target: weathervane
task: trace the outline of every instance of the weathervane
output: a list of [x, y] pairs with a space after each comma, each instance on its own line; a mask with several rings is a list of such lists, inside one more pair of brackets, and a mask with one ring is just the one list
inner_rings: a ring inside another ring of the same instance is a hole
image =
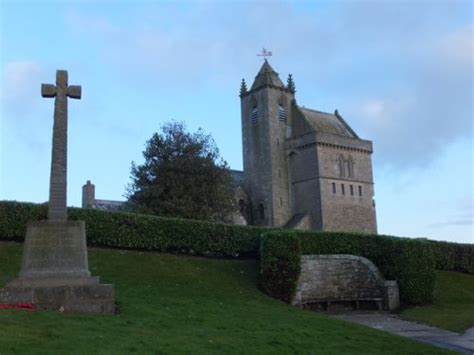
[[264, 48], [262, 48], [262, 52], [258, 54], [257, 55], [257, 56], [261, 56], [265, 58], [263, 59], [266, 60], [266, 57], [272, 56], [272, 52], [270, 51], [268, 51]]

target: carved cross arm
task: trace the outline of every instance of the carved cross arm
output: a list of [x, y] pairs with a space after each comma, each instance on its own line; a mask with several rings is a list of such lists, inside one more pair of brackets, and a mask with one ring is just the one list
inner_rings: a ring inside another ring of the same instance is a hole
[[81, 97], [81, 86], [75, 85], [70, 85], [72, 86], [68, 86], [67, 93], [68, 97], [75, 99], [80, 99]]
[[51, 84], [42, 84], [41, 89], [42, 98], [43, 97], [49, 97], [49, 98], [57, 96], [56, 95], [56, 86]]

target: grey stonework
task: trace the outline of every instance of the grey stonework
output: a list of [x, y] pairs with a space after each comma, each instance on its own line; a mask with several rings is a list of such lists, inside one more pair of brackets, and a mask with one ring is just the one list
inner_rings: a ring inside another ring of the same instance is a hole
[[82, 188], [82, 208], [88, 208], [101, 210], [106, 211], [120, 211], [125, 209], [125, 201], [108, 200], [98, 199], [95, 198], [95, 185], [91, 183], [88, 179], [86, 183]]
[[399, 300], [398, 285], [396, 281], [386, 281], [377, 268], [371, 261], [363, 257], [351, 255], [303, 255], [301, 262], [301, 273], [297, 282], [297, 289], [292, 304], [299, 305], [310, 303], [353, 302], [357, 304], [361, 302], [375, 302], [385, 309], [392, 311], [399, 307]]
[[68, 110], [68, 97], [77, 99], [81, 98], [81, 86], [68, 86], [68, 73], [64, 70], [58, 70], [56, 73], [56, 86], [49, 84], [42, 84], [41, 92], [43, 97], [51, 98], [55, 96], [53, 134], [51, 171], [50, 180], [50, 192], [48, 216], [48, 220], [53, 221], [67, 221], [67, 206], [66, 202], [67, 184], [67, 130], [68, 124], [67, 120]]
[[89, 208], [94, 204], [95, 200], [95, 185], [90, 182], [92, 181], [88, 180], [87, 180], [86, 184], [82, 186], [82, 208]]
[[[297, 106], [294, 91], [284, 85], [266, 60], [249, 91], [241, 91], [241, 111], [244, 181], [243, 186], [248, 197], [249, 213], [246, 219], [251, 224], [274, 226], [296, 227], [295, 223], [299, 218], [298, 228], [302, 229], [336, 231], [352, 231], [376, 233], [377, 229], [376, 222], [371, 155], [373, 151], [372, 142], [360, 139], [337, 111], [332, 114]], [[281, 119], [282, 109], [285, 114], [285, 119]]]
[[85, 226], [84, 221], [67, 221], [67, 174], [67, 97], [81, 98], [81, 87], [67, 85], [67, 71], [58, 70], [56, 74], [56, 86], [42, 84], [42, 97], [56, 97], [54, 115], [49, 211], [47, 221], [35, 222], [28, 223], [24, 247], [21, 270], [19, 276], [8, 283], [0, 292], [0, 303], [33, 303], [40, 308], [70, 312], [93, 313], [114, 313], [114, 289], [112, 285], [100, 284], [98, 277], [92, 277], [89, 270]]

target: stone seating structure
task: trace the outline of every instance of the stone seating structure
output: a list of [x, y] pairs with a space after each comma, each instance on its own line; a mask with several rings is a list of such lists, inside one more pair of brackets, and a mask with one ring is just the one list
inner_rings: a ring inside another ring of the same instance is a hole
[[357, 310], [362, 303], [375, 303], [379, 310], [385, 309], [391, 311], [396, 310], [399, 306], [399, 293], [397, 281], [386, 281], [376, 266], [369, 260], [363, 257], [352, 255], [339, 254], [337, 255], [303, 255], [301, 259], [301, 272], [297, 282], [297, 289], [291, 304], [301, 306], [308, 304], [323, 304], [328, 311], [334, 303], [351, 303]]

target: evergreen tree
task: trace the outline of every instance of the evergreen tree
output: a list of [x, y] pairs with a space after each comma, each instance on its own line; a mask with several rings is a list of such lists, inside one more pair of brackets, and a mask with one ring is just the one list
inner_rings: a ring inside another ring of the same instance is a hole
[[127, 195], [129, 204], [133, 209], [139, 212], [164, 216], [206, 220], [216, 220], [223, 221], [235, 208], [231, 174], [226, 162], [221, 158], [212, 136], [207, 134], [201, 129], [194, 133], [187, 132], [183, 122], [168, 122], [161, 127], [161, 133], [154, 133], [151, 139], [147, 141], [144, 153], [145, 162], [139, 166], [132, 161], [131, 172], [132, 183], [128, 187]]

